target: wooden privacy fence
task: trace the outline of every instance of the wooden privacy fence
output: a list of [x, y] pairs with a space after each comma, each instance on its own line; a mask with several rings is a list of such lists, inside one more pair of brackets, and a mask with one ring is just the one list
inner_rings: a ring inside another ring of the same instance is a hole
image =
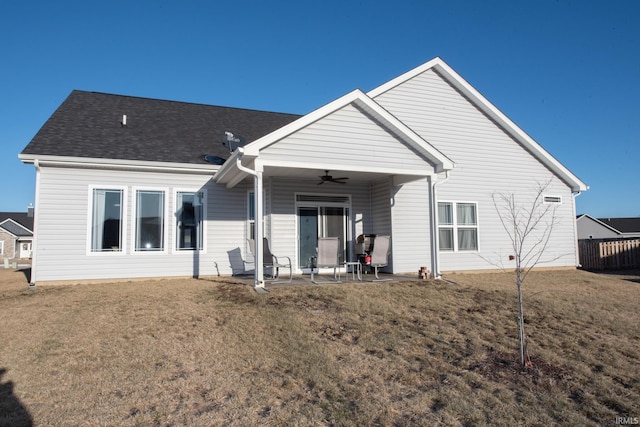
[[640, 268], [640, 239], [632, 240], [618, 240], [614, 241], [592, 240], [579, 240], [579, 257], [582, 268], [589, 270], [604, 270], [627, 269]]

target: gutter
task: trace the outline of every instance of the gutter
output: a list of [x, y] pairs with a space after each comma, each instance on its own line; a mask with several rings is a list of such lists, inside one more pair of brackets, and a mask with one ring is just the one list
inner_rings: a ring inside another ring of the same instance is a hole
[[[579, 252], [578, 236], [577, 223], [577, 218], [573, 222], [574, 233], [575, 239], [574, 237], [575, 249], [575, 263], [577, 268], [583, 267], [581, 266]], [[582, 191], [572, 191], [573, 205], [573, 218], [576, 218], [576, 198], [581, 195]]]
[[254, 214], [255, 222], [254, 251], [254, 291], [261, 293], [268, 292], [265, 288], [263, 265], [263, 214], [263, 189], [262, 172], [250, 169], [242, 165], [242, 158], [244, 151], [244, 147], [237, 147], [236, 167], [241, 171], [254, 177]]
[[110, 160], [94, 158], [71, 157], [55, 156], [36, 156], [19, 154], [18, 158], [25, 164], [34, 164], [37, 169], [42, 166], [78, 167], [85, 168], [120, 169], [129, 169], [151, 171], [202, 173], [209, 174], [218, 170], [219, 166], [175, 163], [123, 160], [114, 161]]
[[433, 182], [431, 183], [431, 220], [432, 248], [431, 252], [432, 256], [432, 278], [437, 279], [441, 279], [440, 267], [439, 244], [439, 235], [437, 223], [437, 191], [436, 187], [440, 184], [445, 183], [449, 178], [449, 171], [445, 171], [445, 179]]

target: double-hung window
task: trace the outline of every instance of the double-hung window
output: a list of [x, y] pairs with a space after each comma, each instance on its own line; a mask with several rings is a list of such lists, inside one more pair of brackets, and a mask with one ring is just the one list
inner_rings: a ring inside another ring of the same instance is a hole
[[255, 193], [252, 191], [248, 193], [247, 208], [247, 233], [249, 240], [255, 240]]
[[438, 217], [439, 249], [442, 251], [478, 251], [478, 235], [477, 204], [472, 202], [438, 202]]
[[91, 218], [90, 241], [90, 248], [91, 252], [122, 252], [124, 247], [123, 243], [124, 195], [124, 190], [120, 189], [115, 189], [93, 188], [91, 191]]
[[176, 194], [176, 250], [180, 251], [199, 250], [203, 250], [203, 232], [204, 194], [201, 192], [194, 192], [178, 191]]
[[135, 195], [136, 199], [135, 218], [135, 251], [164, 251], [165, 249], [165, 191], [143, 190], [137, 190]]

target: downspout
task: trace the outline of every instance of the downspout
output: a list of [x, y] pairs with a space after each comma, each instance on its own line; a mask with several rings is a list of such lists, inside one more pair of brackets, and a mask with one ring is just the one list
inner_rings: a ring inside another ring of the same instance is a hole
[[32, 252], [32, 256], [30, 280], [30, 286], [35, 286], [37, 274], [37, 259], [38, 237], [39, 233], [37, 231], [38, 227], [39, 209], [40, 204], [39, 200], [40, 190], [40, 182], [41, 170], [39, 160], [36, 158], [33, 163], [36, 170], [36, 181], [35, 196], [33, 216], [33, 229]]
[[439, 235], [437, 223], [437, 194], [436, 187], [449, 179], [449, 172], [445, 170], [445, 179], [438, 181], [432, 181], [431, 188], [431, 220], [432, 248], [431, 252], [432, 256], [432, 278], [437, 279], [441, 278], [440, 268], [439, 245]]
[[255, 225], [254, 248], [254, 262], [255, 266], [254, 283], [254, 289], [259, 292], [266, 292], [264, 279], [263, 254], [263, 224], [263, 219], [262, 215], [263, 209], [263, 189], [262, 172], [250, 169], [242, 165], [241, 160], [244, 153], [244, 148], [238, 147], [239, 154], [236, 159], [236, 165], [239, 170], [253, 176], [254, 178], [254, 194], [255, 200], [254, 209]]
[[576, 198], [581, 195], [581, 191], [572, 192], [573, 204], [574, 232], [575, 240], [574, 238], [575, 244], [575, 263], [577, 268], [583, 267], [580, 263], [578, 238], [579, 238], [577, 229], [576, 212]]

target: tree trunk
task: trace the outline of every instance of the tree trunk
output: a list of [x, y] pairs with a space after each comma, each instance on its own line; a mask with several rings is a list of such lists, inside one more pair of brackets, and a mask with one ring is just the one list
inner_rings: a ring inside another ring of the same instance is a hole
[[522, 289], [522, 273], [519, 267], [516, 272], [516, 278], [518, 294], [518, 315], [519, 337], [519, 345], [520, 365], [522, 369], [526, 366], [525, 361], [525, 342], [524, 319], [523, 312]]

